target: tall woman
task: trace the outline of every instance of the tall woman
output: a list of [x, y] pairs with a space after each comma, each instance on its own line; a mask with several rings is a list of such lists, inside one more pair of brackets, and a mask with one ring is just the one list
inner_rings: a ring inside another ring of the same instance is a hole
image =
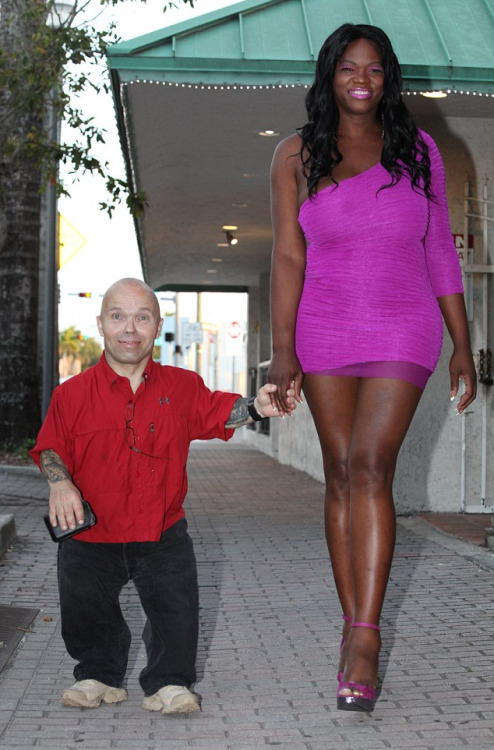
[[[371, 711], [374, 707], [380, 645], [379, 623], [394, 550], [396, 525], [392, 489], [397, 457], [424, 388], [437, 363], [442, 345], [443, 317], [455, 347], [450, 362], [450, 398], [455, 399], [461, 379], [466, 387], [456, 406], [461, 414], [475, 398], [476, 379], [463, 296], [461, 273], [450, 230], [442, 160], [432, 137], [417, 129], [401, 97], [401, 70], [385, 32], [373, 26], [345, 24], [329, 36], [319, 54], [314, 82], [306, 97], [308, 124], [278, 145], [272, 164], [272, 213], [274, 236], [271, 291], [273, 356], [268, 378], [284, 394], [294, 381], [298, 401], [302, 388], [313, 417], [321, 445], [326, 483], [325, 518], [326, 537], [344, 620], [338, 679], [338, 709]], [[281, 400], [276, 406], [287, 411]]]

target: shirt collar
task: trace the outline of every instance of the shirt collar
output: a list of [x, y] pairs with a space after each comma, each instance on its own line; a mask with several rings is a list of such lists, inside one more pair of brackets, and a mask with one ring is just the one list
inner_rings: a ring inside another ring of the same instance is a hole
[[[99, 361], [98, 366], [105, 380], [110, 387], [119, 382], [124, 381], [128, 382], [128, 378], [121, 376], [112, 369], [106, 360], [104, 352], [103, 352]], [[157, 370], [160, 366], [159, 364], [153, 361], [152, 357], [150, 357], [143, 374], [143, 383], [154, 382], [156, 378]]]

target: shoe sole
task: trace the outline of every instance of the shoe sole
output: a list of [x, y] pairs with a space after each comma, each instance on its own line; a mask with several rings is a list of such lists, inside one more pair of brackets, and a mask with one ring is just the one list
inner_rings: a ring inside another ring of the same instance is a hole
[[108, 691], [100, 697], [91, 701], [81, 693], [81, 695], [65, 693], [62, 696], [61, 701], [62, 705], [73, 707], [90, 708], [98, 708], [102, 702], [109, 704], [122, 702], [127, 699], [127, 695], [126, 691], [118, 689], [113, 689]]
[[357, 696], [339, 696], [337, 699], [337, 709], [345, 711], [364, 712], [369, 713], [373, 712], [375, 701]]
[[154, 696], [149, 696], [144, 698], [142, 706], [145, 710], [154, 711], [160, 711], [164, 714], [185, 714], [200, 711], [200, 707], [199, 703], [192, 699], [188, 699], [181, 701], [177, 706], [164, 706], [163, 702], [158, 698], [154, 698]]
[[200, 705], [194, 701], [187, 701], [176, 707], [171, 706], [169, 707], [163, 707], [162, 712], [164, 714], [185, 714], [192, 713], [200, 711]]

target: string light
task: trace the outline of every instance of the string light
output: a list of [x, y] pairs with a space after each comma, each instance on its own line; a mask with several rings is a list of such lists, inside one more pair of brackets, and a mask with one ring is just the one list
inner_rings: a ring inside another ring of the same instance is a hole
[[490, 98], [494, 98], [494, 93], [490, 93], [474, 91], [467, 91], [451, 89], [439, 90], [410, 91], [404, 91], [403, 94], [408, 96], [412, 95], [416, 95], [429, 96], [433, 93], [445, 95], [459, 95], [476, 96]]
[[195, 84], [166, 81], [157, 81], [149, 79], [136, 79], [126, 82], [121, 82], [123, 87], [136, 84], [147, 84], [162, 85], [170, 87], [200, 90], [213, 90], [217, 91], [232, 90], [274, 90], [290, 88], [303, 88], [308, 89], [311, 84], [296, 83], [292, 84], [211, 84], [199, 83]]
[[[291, 89], [297, 88], [308, 89], [312, 84], [298, 82], [294, 83], [260, 84], [215, 84], [178, 82], [168, 81], [159, 81], [148, 79], [135, 79], [127, 82], [121, 82], [123, 87], [130, 85], [139, 84], [160, 85], [177, 88], [214, 91], [247, 91]], [[412, 91], [408, 90], [402, 91], [403, 95], [409, 96], [424, 95], [436, 92], [451, 95], [466, 95], [490, 98], [494, 98], [494, 93], [489, 93], [477, 91], [468, 91], [453, 89], [425, 89], [418, 91]]]

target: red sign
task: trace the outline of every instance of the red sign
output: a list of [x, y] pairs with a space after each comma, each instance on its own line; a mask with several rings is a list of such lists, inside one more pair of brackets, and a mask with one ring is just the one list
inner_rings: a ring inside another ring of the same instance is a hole
[[242, 327], [239, 322], [233, 321], [229, 326], [227, 330], [228, 335], [232, 338], [235, 339], [239, 337], [241, 335], [242, 331]]

